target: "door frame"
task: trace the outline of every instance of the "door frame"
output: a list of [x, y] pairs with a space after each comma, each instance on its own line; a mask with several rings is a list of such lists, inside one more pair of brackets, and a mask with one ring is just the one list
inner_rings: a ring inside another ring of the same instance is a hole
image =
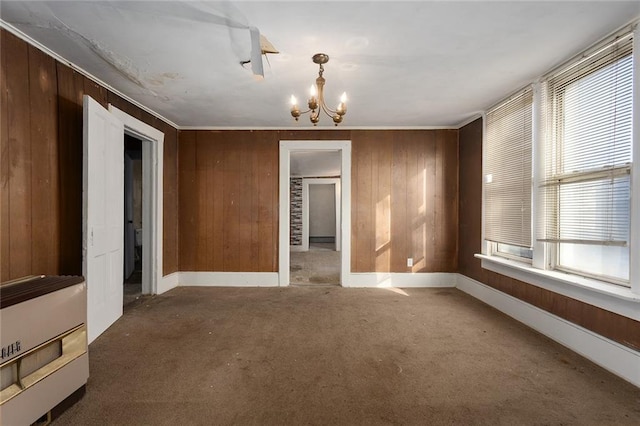
[[[158, 286], [163, 276], [163, 173], [164, 133], [146, 124], [109, 103], [108, 111], [124, 123], [124, 132], [142, 140], [143, 182], [143, 208], [142, 217], [143, 225], [142, 294], [157, 294]], [[120, 197], [124, 198], [124, 187]], [[143, 167], [148, 164], [152, 167]]]
[[335, 251], [341, 251], [341, 231], [340, 227], [341, 215], [341, 184], [341, 178], [303, 178], [302, 205], [302, 213], [303, 217], [302, 228], [302, 251], [309, 251], [309, 234], [310, 230], [309, 211], [310, 198], [309, 197], [309, 185], [334, 185], [335, 189], [335, 237]]
[[351, 140], [327, 140], [323, 141], [311, 140], [281, 140], [279, 144], [279, 242], [278, 246], [279, 264], [279, 286], [290, 286], [290, 152], [292, 151], [340, 151], [341, 155], [340, 198], [340, 235], [341, 259], [340, 282], [343, 287], [350, 287], [351, 221]]

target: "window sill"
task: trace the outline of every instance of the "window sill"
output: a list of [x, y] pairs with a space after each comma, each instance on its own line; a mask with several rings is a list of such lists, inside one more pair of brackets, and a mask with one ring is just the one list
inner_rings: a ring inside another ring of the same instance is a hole
[[483, 268], [566, 296], [636, 320], [640, 320], [640, 294], [633, 293], [631, 289], [558, 271], [547, 271], [534, 268], [528, 264], [495, 256], [490, 256], [476, 253], [475, 257], [481, 259]]

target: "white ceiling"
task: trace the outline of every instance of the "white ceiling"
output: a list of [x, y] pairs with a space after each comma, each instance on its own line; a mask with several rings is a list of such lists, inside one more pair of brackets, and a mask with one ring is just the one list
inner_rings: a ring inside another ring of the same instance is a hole
[[[398, 127], [457, 126], [603, 37], [640, 16], [640, 2], [588, 1], [495, 1], [466, 1], [460, 2], [426, 1], [395, 2], [387, 1], [257, 1], [197, 2], [193, 1], [125, 2], [102, 1], [82, 2], [18, 2], [2, 0], [1, 19], [124, 94], [181, 127], [260, 128], [302, 128], [310, 126], [305, 116], [296, 124], [289, 114], [289, 96], [294, 93], [303, 103], [309, 87], [318, 74], [310, 56], [321, 51], [331, 56], [325, 70], [327, 100], [333, 108], [343, 90], [349, 94], [348, 111], [342, 127]], [[239, 61], [249, 59], [251, 48], [249, 26], [255, 26], [282, 53], [268, 56], [263, 81], [255, 81], [249, 68], [244, 70]], [[320, 127], [332, 127], [331, 119], [323, 117]]]

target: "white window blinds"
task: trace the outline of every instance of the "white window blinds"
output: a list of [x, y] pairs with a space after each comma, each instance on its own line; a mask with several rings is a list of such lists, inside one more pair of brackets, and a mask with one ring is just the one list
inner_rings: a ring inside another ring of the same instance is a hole
[[523, 247], [531, 247], [531, 207], [532, 173], [532, 108], [533, 98], [532, 89], [528, 89], [489, 111], [486, 117], [486, 136], [484, 154], [485, 227], [485, 240]]
[[630, 173], [632, 137], [632, 37], [630, 33], [575, 64], [551, 76], [545, 83], [547, 134], [545, 138], [545, 176], [541, 186], [545, 217], [540, 241], [579, 244], [618, 245], [623, 246], [628, 244], [630, 216]]

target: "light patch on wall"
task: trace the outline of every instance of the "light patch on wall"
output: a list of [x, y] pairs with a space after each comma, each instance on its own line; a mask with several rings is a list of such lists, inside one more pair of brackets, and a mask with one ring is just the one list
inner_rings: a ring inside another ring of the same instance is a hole
[[40, 69], [39, 75], [39, 79], [40, 87], [43, 92], [47, 92], [49, 90], [50, 84], [49, 78], [47, 73], [45, 69]]
[[376, 271], [382, 271], [389, 270], [391, 257], [390, 250], [391, 227], [390, 204], [390, 194], [388, 194], [376, 203], [375, 230], [375, 238], [376, 256], [375, 260], [376, 264]]

